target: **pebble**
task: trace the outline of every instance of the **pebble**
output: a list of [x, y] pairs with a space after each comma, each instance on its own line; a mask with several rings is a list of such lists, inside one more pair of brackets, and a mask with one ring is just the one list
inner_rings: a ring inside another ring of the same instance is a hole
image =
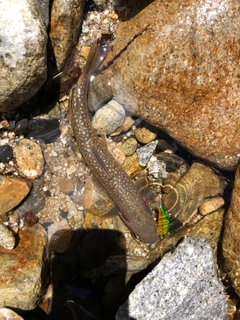
[[118, 135], [123, 132], [127, 132], [133, 125], [135, 121], [129, 116], [128, 116], [126, 117], [125, 118], [124, 123], [114, 132], [110, 135], [113, 136], [114, 136]]
[[27, 134], [24, 136], [29, 139], [34, 139], [41, 142], [47, 143], [51, 143], [55, 141], [60, 136], [59, 121], [55, 119], [49, 120], [51, 119], [33, 119], [29, 121], [28, 130]]
[[74, 190], [74, 185], [70, 179], [66, 178], [59, 177], [59, 178], [57, 179], [58, 185], [60, 189], [63, 193], [68, 194], [72, 193]]
[[14, 130], [14, 132], [16, 135], [20, 135], [26, 132], [28, 127], [28, 119], [25, 118], [20, 120], [16, 123]]
[[95, 129], [97, 132], [97, 134], [110, 134], [117, 130], [117, 128], [121, 126], [123, 123], [125, 119], [125, 111], [123, 107], [116, 101], [115, 100], [111, 100], [110, 102], [98, 110], [93, 117], [92, 121], [92, 125]]
[[138, 284], [130, 295], [128, 299], [119, 309], [116, 315], [116, 320], [129, 319], [139, 319], [154, 320], [167, 319], [171, 320], [194, 319], [210, 319], [214, 320], [221, 319], [227, 319], [227, 304], [223, 288], [218, 279], [213, 250], [206, 240], [199, 238], [186, 237], [178, 246], [173, 253], [167, 253], [154, 269]]
[[17, 309], [28, 310], [34, 309], [41, 298], [45, 290], [46, 289], [49, 269], [47, 251], [47, 239], [46, 232], [42, 226], [38, 223], [29, 228], [24, 228], [18, 232], [19, 240], [17, 246], [10, 251], [6, 249], [1, 248], [0, 261], [0, 307], [6, 306]]
[[72, 236], [72, 232], [71, 228], [68, 223], [67, 220], [63, 219], [62, 221], [58, 222], [56, 222], [50, 225], [47, 230], [48, 232], [49, 246], [49, 250], [58, 253], [62, 253], [66, 251], [69, 247], [71, 243]]
[[14, 208], [27, 196], [31, 189], [31, 182], [28, 181], [23, 179], [11, 177], [4, 176], [0, 176], [0, 214], [6, 213]]
[[156, 139], [157, 135], [146, 128], [144, 127], [142, 128], [137, 128], [134, 132], [136, 139], [141, 143], [146, 144], [150, 142], [151, 142]]
[[221, 197], [218, 197], [214, 198], [207, 200], [199, 207], [199, 211], [201, 215], [206, 215], [211, 213], [215, 211], [216, 210], [220, 209], [224, 204], [224, 199]]
[[9, 145], [3, 145], [1, 146], [0, 147], [0, 162], [4, 162], [5, 163], [11, 161], [13, 157], [13, 148]]
[[1, 54], [2, 58], [0, 62], [0, 67], [2, 71], [0, 77], [0, 112], [13, 110], [31, 98], [41, 88], [47, 77], [47, 66], [46, 62], [47, 48], [47, 40], [48, 42], [47, 32], [38, 1], [24, 0], [17, 2], [14, 0], [9, 0], [6, 4], [4, 0], [0, 2], [0, 6], [1, 18], [0, 22]]
[[127, 172], [129, 176], [133, 178], [134, 177], [138, 175], [142, 170], [142, 169], [139, 163], [139, 159], [137, 154], [136, 151], [133, 155], [126, 157], [125, 161], [122, 166], [126, 172]]
[[114, 157], [117, 162], [122, 165], [124, 162], [126, 158], [125, 154], [121, 147], [121, 146], [118, 145], [114, 142], [109, 142], [108, 145], [108, 150]]
[[139, 162], [142, 167], [146, 166], [152, 155], [157, 146], [158, 142], [156, 139], [155, 141], [153, 141], [140, 148], [136, 150], [139, 160]]
[[8, 250], [12, 250], [15, 246], [16, 241], [14, 236], [12, 232], [4, 225], [2, 224], [0, 224], [0, 246]]
[[41, 148], [37, 143], [28, 139], [22, 139], [17, 147], [14, 149], [16, 161], [19, 171], [22, 175], [29, 179], [35, 179], [41, 176], [41, 175], [43, 171], [44, 164], [44, 160]]
[[109, 213], [115, 206], [114, 202], [111, 200], [103, 188], [100, 184], [95, 177], [94, 177], [87, 179], [85, 186], [84, 197], [83, 202], [83, 206], [86, 212], [99, 217], [103, 216]]
[[136, 139], [134, 138], [130, 138], [128, 139], [122, 143], [121, 148], [124, 152], [126, 156], [130, 156], [131, 155], [136, 151], [137, 147], [138, 144]]
[[23, 318], [16, 313], [10, 309], [6, 308], [0, 308], [0, 319], [3, 320], [24, 320]]

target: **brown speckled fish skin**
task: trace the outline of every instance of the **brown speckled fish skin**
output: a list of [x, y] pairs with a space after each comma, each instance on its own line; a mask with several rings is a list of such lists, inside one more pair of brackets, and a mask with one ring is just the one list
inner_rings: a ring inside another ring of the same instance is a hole
[[105, 145], [97, 135], [91, 125], [87, 107], [87, 96], [89, 84], [89, 80], [93, 69], [94, 59], [94, 55], [96, 55], [97, 45], [95, 42], [90, 51], [84, 70], [77, 83], [72, 90], [71, 106], [72, 108], [72, 125], [79, 148], [86, 162], [95, 176], [99, 181], [118, 208], [120, 217], [133, 233], [142, 241], [148, 243], [155, 243], [158, 239], [156, 223], [149, 213], [149, 209], [147, 208], [136, 187], [132, 180], [109, 152]]

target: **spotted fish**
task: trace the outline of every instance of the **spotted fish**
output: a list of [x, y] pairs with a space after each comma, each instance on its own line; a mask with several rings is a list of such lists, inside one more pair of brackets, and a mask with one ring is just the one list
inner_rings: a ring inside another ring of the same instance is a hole
[[149, 209], [144, 200], [140, 195], [137, 188], [132, 180], [109, 152], [107, 148], [100, 138], [96, 134], [91, 125], [90, 117], [88, 113], [87, 100], [90, 77], [94, 74], [105, 57], [107, 52], [107, 46], [97, 39], [92, 45], [88, 56], [86, 64], [80, 77], [77, 83], [72, 90], [71, 104], [72, 112], [72, 125], [79, 148], [86, 162], [95, 176], [104, 188], [110, 197], [115, 203], [119, 210], [119, 215], [123, 221], [134, 234], [142, 241], [148, 243], [153, 243], [157, 241], [158, 237], [156, 224], [150, 213]]

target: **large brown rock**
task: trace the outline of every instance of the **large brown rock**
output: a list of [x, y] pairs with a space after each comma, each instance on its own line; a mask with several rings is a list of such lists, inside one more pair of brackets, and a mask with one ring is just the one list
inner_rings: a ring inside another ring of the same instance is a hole
[[[232, 171], [236, 166], [239, 159], [240, 143], [239, 137], [240, 131], [240, 121], [239, 104], [240, 100], [239, 85], [240, 68], [239, 64], [240, 46], [239, 42], [240, 22], [239, 10], [240, 4], [238, 0], [220, 0], [216, 3], [212, 2], [187, 0], [183, 1], [166, 1], [156, 0], [132, 19], [120, 24], [112, 51], [109, 54], [105, 64], [111, 62], [105, 71], [105, 75], [110, 78], [114, 93], [114, 98], [133, 113], [165, 131], [196, 156], [209, 161], [221, 168]], [[147, 26], [146, 30], [140, 33]]]
[[234, 188], [232, 193], [230, 206], [228, 210], [226, 218], [224, 231], [222, 249], [223, 247], [223, 254], [225, 259], [225, 263], [224, 265], [227, 272], [231, 279], [236, 292], [240, 297], [240, 166], [238, 166], [235, 175]]

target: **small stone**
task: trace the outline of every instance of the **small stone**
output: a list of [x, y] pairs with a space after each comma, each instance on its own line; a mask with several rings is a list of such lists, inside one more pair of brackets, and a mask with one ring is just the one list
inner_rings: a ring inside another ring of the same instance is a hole
[[137, 153], [139, 160], [140, 165], [144, 167], [145, 166], [146, 166], [152, 155], [157, 145], [158, 141], [156, 140], [152, 142], [151, 142], [144, 146], [138, 149], [137, 148]]
[[19, 240], [17, 246], [9, 252], [7, 249], [0, 248], [0, 307], [8, 306], [8, 307], [25, 310], [30, 310], [34, 309], [44, 293], [47, 281], [49, 275], [47, 249], [47, 239], [46, 232], [42, 226], [38, 223], [29, 228], [24, 228], [18, 232]]
[[9, 145], [4, 145], [0, 146], [0, 162], [4, 162], [5, 163], [11, 161], [13, 157], [13, 150], [11, 146]]
[[15, 242], [15, 238], [13, 234], [5, 225], [1, 224], [0, 225], [0, 246], [8, 250], [12, 250], [15, 246], [16, 240]]
[[51, 224], [48, 228], [48, 235], [50, 246], [50, 251], [52, 251], [58, 253], [62, 253], [66, 251], [69, 247], [71, 243], [72, 236], [72, 232], [71, 228], [68, 223], [66, 219], [62, 220], [62, 221]]
[[133, 125], [135, 121], [130, 117], [128, 116], [126, 117], [125, 118], [124, 123], [114, 132], [110, 135], [113, 136], [115, 136], [120, 134], [122, 132], [127, 132]]
[[9, 177], [3, 176], [5, 177], [0, 177], [0, 214], [2, 214], [7, 212], [11, 210], [15, 207], [27, 196], [30, 191], [31, 187], [31, 183], [28, 181], [18, 178]]
[[127, 156], [129, 156], [133, 154], [136, 150], [137, 148], [137, 144], [138, 144], [136, 139], [132, 138], [130, 138], [123, 142], [123, 145], [122, 143], [121, 148]]
[[23, 318], [16, 313], [10, 309], [6, 308], [0, 308], [0, 319], [3, 320], [24, 320]]
[[85, 186], [84, 197], [83, 202], [83, 206], [86, 212], [96, 216], [102, 217], [103, 216], [110, 212], [115, 206], [114, 202], [111, 200], [103, 188], [97, 180], [96, 178], [92, 177], [92, 178], [87, 180]]
[[199, 238], [194, 238], [186, 237], [178, 246], [173, 253], [167, 253], [154, 269], [138, 284], [130, 295], [128, 299], [119, 309], [116, 315], [116, 320], [125, 319], [144, 319], [148, 320], [173, 319], [179, 320], [186, 319], [227, 319], [227, 305], [223, 287], [218, 280], [213, 251], [211, 247], [206, 240]]
[[137, 153], [134, 153], [133, 155], [126, 157], [125, 161], [122, 166], [126, 172], [127, 172], [129, 176], [133, 178], [134, 177], [138, 175], [142, 170], [141, 166], [140, 166], [138, 157]]
[[66, 178], [59, 177], [57, 180], [59, 188], [60, 188], [61, 192], [66, 193], [64, 194], [69, 194], [73, 192], [74, 190], [74, 185], [70, 179]]
[[97, 132], [97, 134], [110, 134], [117, 130], [117, 128], [121, 126], [124, 122], [125, 118], [125, 111], [123, 107], [116, 101], [115, 100], [111, 100], [110, 102], [98, 110], [93, 117], [92, 121], [92, 125], [95, 129]]
[[125, 154], [121, 147], [115, 144], [117, 143], [114, 142], [112, 142], [108, 144], [108, 148], [109, 152], [113, 155], [117, 162], [122, 165], [124, 162], [126, 158]]
[[217, 210], [223, 206], [224, 204], [224, 199], [221, 197], [217, 197], [212, 199], [207, 200], [199, 207], [199, 211], [201, 215], [206, 215], [211, 213]]
[[87, 59], [90, 49], [90, 47], [88, 46], [84, 46], [86, 47], [82, 47], [81, 52], [82, 53], [80, 53], [83, 58]]
[[16, 160], [17, 165], [21, 174], [27, 178], [30, 179], [35, 179], [41, 176], [41, 175], [43, 171], [44, 164], [44, 160], [41, 148], [37, 143], [28, 139], [22, 139], [17, 147], [14, 149]]
[[156, 139], [157, 135], [146, 128], [144, 127], [142, 128], [138, 128], [134, 131], [136, 139], [141, 143], [146, 144], [150, 142], [151, 142]]

